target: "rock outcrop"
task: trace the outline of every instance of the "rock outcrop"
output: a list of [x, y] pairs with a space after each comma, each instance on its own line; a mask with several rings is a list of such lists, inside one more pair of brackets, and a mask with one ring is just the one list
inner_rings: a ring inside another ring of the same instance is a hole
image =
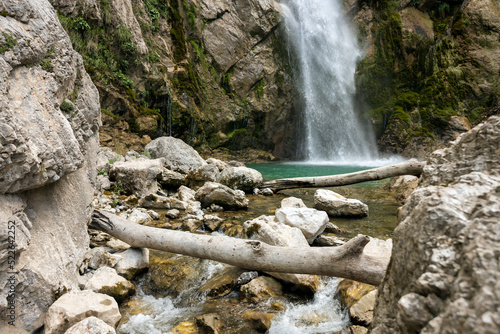
[[[93, 188], [100, 121], [99, 95], [84, 68], [82, 58], [72, 47], [70, 39], [59, 23], [56, 12], [47, 0], [26, 0], [22, 1], [3, 1], [0, 5], [0, 31], [0, 129], [0, 227], [0, 313], [5, 314], [10, 302], [15, 302], [15, 329], [18, 333], [33, 332], [43, 324], [44, 314], [59, 294], [67, 290], [78, 288], [78, 268], [88, 246], [87, 224], [90, 218]], [[11, 245], [15, 245], [15, 262], [9, 261], [4, 252]], [[0, 328], [14, 328], [6, 323], [8, 319], [1, 317]], [[15, 230], [15, 242], [11, 243], [8, 232]]]
[[400, 332], [405, 333], [445, 333], [449, 332], [464, 333], [497, 333], [498, 327], [500, 298], [497, 293], [500, 269], [496, 254], [500, 253], [500, 177], [498, 167], [500, 163], [499, 147], [500, 139], [500, 117], [492, 117], [467, 133], [462, 135], [448, 148], [434, 152], [429, 158], [419, 187], [409, 198], [399, 214], [399, 224], [395, 231], [393, 253], [386, 276], [380, 288], [370, 333]]

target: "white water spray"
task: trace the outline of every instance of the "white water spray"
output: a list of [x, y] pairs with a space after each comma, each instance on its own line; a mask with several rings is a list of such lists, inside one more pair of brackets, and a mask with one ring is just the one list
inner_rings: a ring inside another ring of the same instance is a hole
[[369, 145], [371, 137], [360, 123], [353, 107], [353, 95], [355, 91], [354, 75], [357, 61], [362, 56], [354, 34], [350, 29], [344, 17], [340, 0], [288, 0], [286, 5], [283, 5], [286, 29], [289, 41], [298, 60], [299, 66], [297, 75], [298, 86], [303, 98], [305, 118], [305, 147], [307, 161], [342, 162], [356, 162], [377, 159], [377, 154]]

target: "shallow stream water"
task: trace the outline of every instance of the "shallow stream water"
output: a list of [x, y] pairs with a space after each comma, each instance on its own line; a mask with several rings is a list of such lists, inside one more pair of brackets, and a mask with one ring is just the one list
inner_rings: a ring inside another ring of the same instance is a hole
[[[224, 333], [257, 333], [248, 327], [243, 318], [247, 312], [273, 313], [274, 317], [268, 332], [276, 334], [311, 333], [334, 333], [349, 325], [347, 312], [334, 297], [338, 280], [334, 278], [322, 278], [322, 286], [314, 296], [306, 296], [285, 286], [284, 295], [256, 304], [241, 299], [237, 288], [229, 294], [216, 298], [207, 296], [202, 287], [211, 278], [222, 279], [231, 266], [215, 262], [152, 250], [150, 254], [150, 271], [135, 282], [139, 293], [121, 307], [121, 311], [124, 316], [119, 326], [119, 333], [135, 334], [178, 333], [196, 333], [195, 318], [201, 314], [214, 313], [219, 314], [225, 325]], [[383, 239], [390, 238], [397, 222], [396, 216], [398, 204], [382, 186], [388, 181], [377, 181], [356, 185], [333, 188], [328, 188], [350, 198], [360, 199], [369, 206], [369, 216], [365, 218], [351, 219], [334, 218], [330, 221], [346, 231], [340, 237], [348, 238], [353, 237], [360, 233]], [[250, 202], [248, 210], [212, 213], [224, 219], [224, 223], [232, 227], [228, 231], [240, 230], [244, 222], [262, 215], [274, 215], [274, 211], [280, 207], [281, 200], [289, 196], [300, 197], [308, 207], [313, 207], [313, 199], [316, 188], [306, 189], [286, 190], [269, 197], [248, 195]], [[286, 177], [339, 174], [367, 169], [361, 166], [332, 166], [293, 164], [248, 165], [260, 171], [267, 180]]]

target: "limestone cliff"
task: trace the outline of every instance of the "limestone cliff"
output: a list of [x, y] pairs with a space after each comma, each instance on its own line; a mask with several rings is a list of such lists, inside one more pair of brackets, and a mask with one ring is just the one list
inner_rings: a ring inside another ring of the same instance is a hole
[[[17, 1], [1, 1], [0, 6], [0, 231], [0, 323], [1, 331], [31, 332], [43, 324], [43, 314], [59, 294], [77, 286], [78, 267], [88, 246], [87, 225], [90, 215], [100, 119], [100, 113], [98, 92], [84, 68], [81, 56], [73, 50], [68, 36], [58, 21], [56, 12], [47, 0], [21, 0]], [[15, 319], [15, 327], [6, 323]]]
[[399, 224], [394, 233], [392, 258], [385, 278], [380, 288], [370, 333], [498, 333], [500, 314], [500, 297], [499, 293], [500, 271], [499, 257], [500, 251], [500, 172], [498, 168], [500, 161], [500, 117], [493, 116], [472, 130], [460, 136], [451, 147], [434, 152], [428, 160], [419, 187], [409, 198], [399, 214]]
[[[117, 147], [124, 151], [128, 148], [142, 149], [149, 139], [144, 134], [152, 138], [165, 134], [171, 134], [200, 149], [223, 147], [235, 150], [249, 147], [271, 151], [278, 156], [287, 157], [294, 153], [296, 126], [298, 119], [294, 109], [294, 88], [280, 20], [280, 6], [275, 0], [246, 0], [228, 1], [198, 0], [127, 0], [123, 1], [109, 0], [92, 1], [76, 0], [51, 0], [59, 14], [59, 19], [71, 37], [75, 49], [83, 55], [85, 66], [100, 92], [104, 126], [101, 140], [104, 145]], [[124, 135], [135, 132], [136, 136]]]
[[399, 153], [408, 156], [425, 156], [434, 149], [443, 145], [482, 120], [487, 116], [498, 113], [500, 102], [500, 6], [498, 0], [402, 0], [398, 1], [378, 0], [366, 0], [352, 1], [348, 0], [345, 7], [358, 25], [361, 43], [365, 45], [366, 56], [359, 66], [357, 74], [358, 102], [373, 121], [377, 134], [379, 147], [382, 151]]

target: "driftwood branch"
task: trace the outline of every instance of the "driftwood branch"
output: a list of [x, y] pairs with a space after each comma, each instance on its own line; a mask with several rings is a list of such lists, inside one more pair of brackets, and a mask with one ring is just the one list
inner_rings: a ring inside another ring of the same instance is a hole
[[401, 163], [362, 171], [352, 173], [336, 175], [315, 177], [304, 177], [281, 179], [264, 182], [259, 186], [260, 189], [269, 188], [275, 192], [286, 189], [320, 187], [327, 187], [342, 186], [364, 182], [378, 180], [404, 175], [409, 175], [420, 176], [426, 163], [415, 160], [410, 160]]
[[376, 257], [367, 255], [362, 251], [370, 239], [366, 236], [359, 236], [338, 247], [284, 247], [272, 246], [260, 241], [239, 239], [222, 236], [210, 236], [143, 226], [132, 222], [110, 213], [94, 211], [91, 227], [105, 232], [135, 247], [143, 247], [191, 256], [225, 263], [247, 269], [271, 272], [323, 275], [346, 278], [374, 285], [379, 285], [383, 278], [389, 259], [384, 257]]

